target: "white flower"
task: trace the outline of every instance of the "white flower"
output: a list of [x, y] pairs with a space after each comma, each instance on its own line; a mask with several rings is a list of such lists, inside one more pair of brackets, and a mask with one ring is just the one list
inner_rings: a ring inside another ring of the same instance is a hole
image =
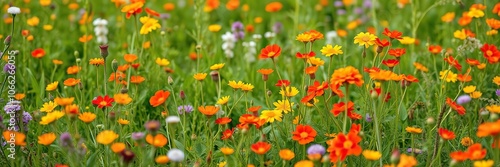
[[18, 7], [17, 7], [11, 6], [13, 7], [9, 7], [7, 11], [8, 13], [14, 15], [22, 13], [21, 12], [20, 8]]
[[167, 156], [171, 161], [176, 162], [180, 162], [184, 160], [184, 156], [185, 156], [183, 152], [183, 151], [174, 148], [174, 149], [169, 150], [167, 154]]
[[271, 38], [275, 37], [276, 34], [273, 32], [267, 32], [264, 34], [265, 38]]
[[262, 35], [260, 34], [254, 34], [252, 37], [256, 40], [258, 40], [262, 38]]
[[174, 123], [179, 123], [180, 122], [180, 118], [177, 116], [170, 116], [165, 119], [165, 120], [167, 124]]
[[107, 20], [99, 18], [98, 18], [94, 20], [93, 23], [94, 26], [107, 26], [108, 22]]

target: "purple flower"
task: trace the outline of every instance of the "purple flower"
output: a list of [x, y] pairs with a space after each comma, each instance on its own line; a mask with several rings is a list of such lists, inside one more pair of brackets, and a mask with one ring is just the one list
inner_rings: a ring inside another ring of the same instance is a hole
[[183, 106], [179, 106], [178, 109], [178, 113], [182, 115], [182, 114], [187, 113], [191, 113], [193, 110], [193, 106], [189, 105], [181, 105]]
[[361, 8], [355, 8], [354, 11], [355, 14], [362, 14], [363, 13], [363, 9]]
[[407, 151], [408, 153], [412, 153], [412, 152], [417, 154], [421, 154], [423, 152], [421, 151], [423, 150], [419, 149], [408, 148]]
[[497, 89], [496, 91], [496, 95], [499, 96], [500, 96], [500, 89]]
[[242, 23], [239, 21], [235, 22], [232, 24], [232, 30], [233, 32], [241, 30], [243, 30], [244, 26], [243, 23]]
[[371, 0], [364, 0], [363, 5], [364, 8], [371, 8], [372, 6]]
[[246, 34], [242, 31], [238, 31], [233, 34], [236, 39], [239, 40], [243, 39], [245, 35]]
[[468, 103], [471, 101], [471, 97], [468, 95], [462, 95], [458, 97], [456, 101], [457, 101], [457, 104], [461, 104], [460, 105]]
[[21, 110], [20, 101], [11, 101], [7, 103], [4, 107], [4, 111], [8, 114], [13, 113], [17, 111], [20, 111]]
[[149, 121], [144, 124], [146, 125], [144, 125], [147, 130], [152, 132], [154, 133], [159, 130], [161, 125], [159, 121], [155, 120], [151, 120], [153, 121]]
[[346, 11], [344, 9], [341, 9], [337, 10], [337, 12], [338, 15], [342, 15], [346, 14]]
[[366, 121], [368, 122], [372, 122], [372, 118], [369, 113], [366, 113], [365, 118]]
[[315, 154], [319, 154], [324, 155], [325, 153], [325, 147], [319, 144], [314, 144], [310, 146], [307, 150], [308, 155]]
[[140, 140], [144, 138], [145, 134], [144, 132], [133, 132], [131, 135], [132, 140], [136, 141]]
[[343, 2], [341, 1], [335, 1], [334, 4], [335, 7], [342, 7], [343, 6]]
[[14, 64], [10, 64], [9, 63], [5, 64], [5, 65], [3, 69], [4, 72], [10, 74], [15, 72], [16, 70], [16, 66]]
[[272, 28], [273, 32], [277, 34], [280, 33], [283, 27], [283, 24], [280, 22], [276, 22], [273, 26]]
[[166, 20], [170, 18], [170, 14], [166, 13], [161, 13], [160, 15], [160, 19]]
[[67, 132], [65, 132], [61, 134], [60, 137], [61, 145], [64, 147], [72, 147], [72, 141], [71, 134]]
[[23, 114], [23, 122], [26, 124], [33, 119], [32, 117], [28, 112], [24, 111]]

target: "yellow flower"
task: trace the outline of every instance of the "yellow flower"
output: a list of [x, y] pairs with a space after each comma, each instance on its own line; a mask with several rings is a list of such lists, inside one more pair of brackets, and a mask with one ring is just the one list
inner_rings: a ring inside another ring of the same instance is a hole
[[414, 44], [416, 40], [416, 39], [411, 37], [405, 36], [403, 37], [401, 38], [403, 39], [399, 39], [400, 43], [402, 44], [411, 45], [409, 44]]
[[245, 84], [240, 88], [244, 91], [252, 91], [254, 87], [252, 84], [248, 83], [246, 84]]
[[498, 86], [500, 86], [500, 76], [495, 76], [493, 80], [493, 84], [494, 83]]
[[159, 28], [161, 28], [161, 26], [156, 19], [148, 17], [149, 16], [145, 16], [140, 18], [140, 22], [144, 24], [143, 25], [140, 30], [140, 34], [148, 34], [150, 32]]
[[147, 41], [143, 43], [142, 47], [145, 49], [149, 49], [151, 46], [151, 41]]
[[113, 97], [114, 101], [118, 104], [125, 105], [129, 104], [132, 100], [132, 99], [128, 94], [124, 94], [120, 93], [119, 94], [115, 94]]
[[49, 133], [46, 133], [39, 136], [38, 137], [38, 143], [43, 145], [47, 146], [53, 143], [53, 142], [56, 138], [56, 137], [55, 133], [51, 133], [53, 132]]
[[256, 17], [255, 16], [254, 21], [256, 24], [262, 23], [263, 19], [262, 17]]
[[207, 75], [207, 73], [198, 73], [193, 76], [196, 80], [201, 81], [205, 79]]
[[489, 105], [491, 106], [487, 106], [486, 108], [489, 112], [498, 113], [500, 114], [500, 106], [498, 105]]
[[479, 18], [484, 16], [484, 12], [481, 10], [475, 8], [471, 8], [471, 10], [466, 14], [470, 17]]
[[406, 127], [406, 129], [405, 130], [410, 133], [414, 134], [418, 134], [422, 133], [422, 129], [421, 128], [411, 127]]
[[96, 136], [96, 141], [101, 144], [107, 145], [111, 143], [120, 136], [113, 131], [111, 130], [105, 130], [101, 132]]
[[498, 31], [493, 29], [494, 30], [490, 30], [486, 32], [486, 35], [491, 36], [498, 34]]
[[155, 61], [158, 65], [163, 66], [168, 66], [170, 63], [168, 59], [162, 58], [156, 58], [156, 61]]
[[298, 116], [296, 116], [293, 121], [292, 123], [295, 125], [297, 125], [299, 123], [300, 117]]
[[210, 67], [210, 70], [219, 70], [224, 67], [225, 63], [221, 63], [219, 64], [215, 64]]
[[169, 162], [169, 160], [168, 156], [164, 155], [161, 155], [155, 158], [155, 162], [158, 164], [165, 164]]
[[440, 79], [445, 80], [447, 82], [456, 82], [457, 80], [457, 74], [454, 73], [450, 70], [444, 70], [440, 72]]
[[46, 91], [53, 91], [57, 89], [58, 85], [58, 81], [54, 81], [56, 82], [51, 83], [46, 86]]
[[42, 125], [47, 125], [59, 119], [60, 118], [66, 114], [63, 112], [57, 111], [53, 111], [42, 117], [40, 122], [38, 122]]
[[283, 112], [285, 112], [285, 114], [291, 111], [291, 109], [294, 104], [292, 101], [292, 103], [287, 99], [283, 100], [278, 100], [278, 101], [273, 103], [274, 106], [276, 107], [275, 110], [279, 110]]
[[475, 91], [471, 93], [470, 96], [471, 98], [476, 99], [481, 97], [482, 95], [483, 94], [479, 91]]
[[311, 57], [313, 58], [310, 58], [306, 61], [310, 63], [314, 66], [320, 66], [324, 65], [325, 62], [320, 58], [316, 57]]
[[33, 27], [38, 25], [40, 20], [39, 19], [38, 17], [34, 16], [34, 17], [27, 19], [27, 23], [28, 25]]
[[475, 91], [476, 90], [476, 86], [470, 85], [471, 86], [467, 86], [463, 88], [464, 93], [471, 93]]
[[39, 1], [41, 6], [49, 6], [51, 4], [51, 0], [41, 0]]
[[217, 102], [217, 104], [222, 105], [224, 105], [228, 103], [230, 96], [223, 96], [225, 97], [221, 97]]
[[295, 167], [314, 167], [314, 163], [312, 161], [306, 160], [300, 160], [302, 161], [298, 161], [294, 166]]
[[275, 121], [276, 120], [281, 122], [282, 120], [282, 111], [280, 110], [263, 110], [260, 116], [260, 118], [266, 120], [266, 122], [271, 122], [271, 123]]
[[118, 118], [118, 123], [122, 125], [128, 125], [130, 121], [129, 121], [125, 119], [120, 118], [119, 120]]
[[86, 112], [79, 114], [78, 118], [82, 121], [86, 123], [90, 123], [91, 122], [96, 118], [96, 114], [89, 112]]
[[241, 89], [239, 88], [243, 87], [244, 83], [241, 81], [235, 82], [237, 81], [232, 80], [234, 81], [229, 81], [228, 85], [234, 89]]
[[455, 17], [455, 13], [453, 12], [449, 12], [447, 13], [441, 17], [441, 19], [442, 21], [447, 23], [452, 22]]
[[376, 161], [377, 160], [381, 158], [382, 154], [378, 151], [368, 150], [364, 150], [362, 153], [363, 156], [368, 160]]
[[39, 110], [42, 112], [52, 112], [58, 105], [52, 101], [48, 101], [50, 102], [47, 102], [43, 104], [41, 109]]
[[333, 56], [331, 55], [336, 55], [343, 54], [343, 51], [341, 50], [341, 46], [335, 45], [333, 48], [332, 45], [328, 44], [325, 46], [323, 46], [321, 50], [320, 50], [322, 54], [328, 57]]
[[454, 37], [462, 40], [466, 39], [467, 35], [468, 34], [466, 34], [464, 29], [460, 30], [458, 30], [454, 32]]
[[296, 37], [296, 40], [304, 43], [310, 42], [312, 40], [312, 36], [308, 33], [300, 33], [302, 34], [298, 34]]
[[219, 163], [216, 165], [219, 167], [226, 167], [227, 163], [226, 161], [223, 161]]
[[474, 161], [474, 167], [493, 167], [494, 163], [494, 161], [492, 160], [483, 160], [481, 161]]
[[415, 64], [413, 64], [417, 70], [419, 70], [423, 72], [428, 72], [428, 68], [426, 67], [420, 63], [416, 62], [413, 63]]
[[210, 25], [208, 26], [208, 30], [211, 32], [217, 32], [221, 30], [221, 25], [215, 24]]
[[295, 156], [294, 152], [289, 149], [283, 149], [279, 151], [279, 154], [280, 158], [286, 161], [288, 161], [294, 158]]
[[354, 39], [354, 44], [359, 44], [361, 46], [365, 45], [365, 48], [369, 48], [368, 47], [375, 44], [376, 36], [368, 32], [364, 33], [362, 32], [358, 34], [357, 34]]
[[283, 89], [284, 88], [282, 88], [279, 93], [283, 96], [292, 97], [298, 94], [299, 92], [297, 88], [296, 87], [292, 87], [288, 86]]
[[119, 153], [123, 151], [126, 147], [126, 145], [125, 144], [121, 142], [116, 142], [118, 143], [113, 143], [111, 146], [111, 150], [115, 153]]
[[464, 146], [467, 147], [475, 143], [474, 142], [470, 137], [465, 137], [463, 138], [462, 138], [460, 143]]
[[47, 31], [51, 31], [53, 28], [53, 26], [51, 25], [45, 25], [44, 24], [43, 29]]
[[105, 64], [103, 63], [105, 63], [103, 58], [93, 58], [89, 60], [89, 64], [92, 65], [98, 66], [103, 65]]
[[486, 66], [486, 64], [484, 63], [479, 64], [481, 65], [477, 65], [477, 68], [481, 70], [485, 68]]
[[230, 155], [234, 153], [234, 149], [227, 147], [224, 147], [220, 148], [220, 151], [225, 155]]

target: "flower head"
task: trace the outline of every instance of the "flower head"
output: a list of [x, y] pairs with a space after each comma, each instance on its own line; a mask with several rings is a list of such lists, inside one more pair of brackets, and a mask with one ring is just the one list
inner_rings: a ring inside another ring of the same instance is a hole
[[297, 125], [296, 130], [291, 134], [293, 134], [292, 139], [296, 141], [301, 145], [304, 145], [309, 143], [313, 141], [317, 134], [317, 133], [311, 126], [307, 125]]
[[150, 105], [154, 107], [157, 107], [162, 104], [167, 100], [170, 95], [170, 92], [165, 90], [166, 91], [162, 90], [158, 90], [155, 94], [155, 95], [152, 96], [149, 101]]
[[170, 161], [175, 162], [181, 162], [183, 161], [185, 157], [184, 152], [178, 149], [174, 148], [170, 150], [169, 150], [167, 154], [167, 155], [170, 160]]
[[269, 144], [269, 143], [261, 141], [251, 145], [251, 150], [257, 154], [262, 155], [267, 153], [271, 148], [271, 144]]
[[269, 45], [262, 49], [260, 54], [259, 57], [260, 58], [262, 59], [269, 58], [273, 59], [277, 57], [281, 54], [281, 47], [280, 47], [276, 44], [272, 44], [274, 45]]
[[92, 99], [92, 103], [98, 107], [99, 108], [111, 107], [113, 102], [114, 102], [114, 99], [109, 97], [110, 96], [106, 95], [103, 97], [104, 96], [99, 96], [93, 100]]
[[97, 135], [96, 140], [98, 143], [106, 145], [110, 144], [116, 139], [120, 136], [113, 131], [111, 130], [104, 130]]
[[357, 34], [354, 39], [354, 44], [359, 44], [361, 46], [365, 46], [365, 48], [369, 48], [368, 47], [375, 44], [376, 36], [368, 32], [364, 33], [362, 32], [358, 34]]
[[140, 30], [140, 34], [147, 34], [154, 30], [161, 28], [161, 25], [159, 24], [157, 19], [151, 18], [147, 16], [145, 16], [140, 18], [140, 22], [144, 24], [143, 25]]
[[46, 133], [39, 136], [38, 137], [38, 143], [43, 145], [47, 146], [53, 143], [54, 140], [55, 142], [56, 137], [55, 133], [51, 133], [53, 132], [49, 133]]

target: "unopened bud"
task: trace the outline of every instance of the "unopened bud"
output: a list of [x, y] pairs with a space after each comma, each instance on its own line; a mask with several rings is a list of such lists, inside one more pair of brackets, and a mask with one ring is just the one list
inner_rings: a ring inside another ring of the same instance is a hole
[[435, 123], [435, 119], [432, 117], [430, 117], [426, 119], [426, 123], [429, 125], [431, 125]]
[[100, 54], [105, 60], [108, 55], [109, 55], [108, 50], [108, 45], [101, 45], [99, 46], [100, 50]]
[[124, 94], [128, 93], [128, 89], [125, 87], [123, 87], [120, 91], [120, 93]]
[[187, 97], [186, 96], [185, 93], [182, 89], [180, 92], [180, 95], [179, 95], [182, 101], [183, 100]]
[[272, 95], [272, 92], [269, 90], [266, 91], [268, 97]]
[[4, 43], [6, 45], [10, 45], [12, 36], [9, 35], [5, 38]]
[[115, 59], [113, 59], [112, 62], [112, 67], [113, 71], [117, 71], [118, 65], [118, 61]]
[[267, 81], [268, 79], [268, 75], [267, 74], [263, 74], [262, 77], [263, 81]]
[[201, 45], [196, 45], [196, 50], [200, 50], [201, 49]]
[[395, 163], [397, 163], [399, 160], [400, 155], [400, 151], [396, 149], [397, 150], [393, 150], [393, 151], [390, 158], [390, 162]]
[[499, 118], [498, 114], [494, 113], [491, 113], [490, 115], [490, 119], [491, 121], [495, 121]]
[[79, 56], [79, 52], [78, 51], [74, 51], [74, 56], [77, 57]]
[[219, 75], [218, 71], [211, 71], [210, 74], [211, 77], [214, 82], [218, 82], [219, 80]]
[[80, 63], [81, 61], [80, 57], [79, 59], [78, 57], [76, 60], [76, 63]]
[[370, 94], [371, 98], [377, 98], [378, 97], [378, 93], [374, 90], [372, 90]]
[[315, 78], [315, 73], [311, 73], [313, 74], [309, 74], [311, 80], [314, 80]]
[[78, 88], [81, 90], [83, 90], [83, 85], [80, 81], [78, 84]]
[[378, 46], [377, 48], [377, 52], [379, 55], [382, 51], [383, 53], [383, 48], [385, 47]]
[[168, 76], [167, 80], [169, 85], [173, 85], [174, 82], [171, 76]]

